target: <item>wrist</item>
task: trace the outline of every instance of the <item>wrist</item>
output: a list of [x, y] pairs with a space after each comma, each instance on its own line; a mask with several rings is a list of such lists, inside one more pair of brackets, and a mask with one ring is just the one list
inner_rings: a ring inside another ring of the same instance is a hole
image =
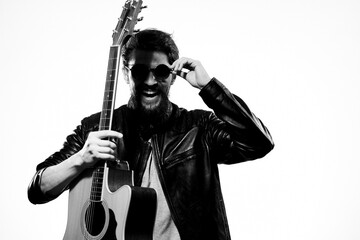
[[78, 152], [73, 155], [72, 154], [71, 161], [72, 165], [75, 169], [79, 169], [81, 170], [85, 168], [85, 166], [82, 156], [82, 152], [80, 151]]

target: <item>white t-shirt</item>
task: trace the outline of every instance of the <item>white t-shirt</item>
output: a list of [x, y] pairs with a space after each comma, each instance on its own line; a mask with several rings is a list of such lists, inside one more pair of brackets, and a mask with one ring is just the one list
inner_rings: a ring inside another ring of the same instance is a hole
[[164, 194], [159, 178], [155, 161], [152, 153], [151, 153], [147, 162], [146, 168], [142, 180], [141, 187], [147, 187], [155, 189], [157, 193], [157, 207], [156, 216], [153, 234], [153, 240], [180, 240], [180, 236], [178, 231], [171, 216], [171, 214], [166, 200]]

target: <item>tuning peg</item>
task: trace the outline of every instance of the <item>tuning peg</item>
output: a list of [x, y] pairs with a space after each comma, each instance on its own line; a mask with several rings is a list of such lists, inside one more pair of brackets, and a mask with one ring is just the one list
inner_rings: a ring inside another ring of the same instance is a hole
[[141, 9], [143, 9], [147, 8], [147, 6], [142, 6]]
[[141, 17], [137, 19], [137, 21], [141, 21], [145, 18], [143, 17]]

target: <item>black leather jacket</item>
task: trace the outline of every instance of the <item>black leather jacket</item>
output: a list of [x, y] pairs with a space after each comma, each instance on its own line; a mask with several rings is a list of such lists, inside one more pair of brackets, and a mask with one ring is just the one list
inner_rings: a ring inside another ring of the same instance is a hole
[[[141, 138], [131, 111], [124, 105], [114, 111], [113, 129], [124, 134], [125, 156], [134, 172], [134, 179], [135, 185], [140, 185], [148, 157], [151, 150], [154, 154], [159, 172], [159, 177], [173, 218], [182, 239], [230, 239], [230, 235], [221, 191], [217, 163], [231, 164], [264, 157], [274, 146], [272, 139], [267, 129], [257, 117], [253, 114], [242, 100], [228, 91], [217, 79], [213, 80], [200, 91], [200, 95], [208, 106], [214, 110], [215, 114], [209, 111], [200, 110], [188, 111], [173, 104], [173, 111], [168, 123], [151, 136], [151, 144]], [[97, 130], [100, 114], [98, 113], [83, 120], [81, 125], [76, 128], [74, 134], [68, 136], [63, 148], [38, 165], [37, 172], [29, 185], [28, 194], [29, 200], [35, 204], [47, 202], [57, 197], [45, 194], [40, 190], [41, 172], [47, 167], [63, 161], [82, 148], [89, 132]]]

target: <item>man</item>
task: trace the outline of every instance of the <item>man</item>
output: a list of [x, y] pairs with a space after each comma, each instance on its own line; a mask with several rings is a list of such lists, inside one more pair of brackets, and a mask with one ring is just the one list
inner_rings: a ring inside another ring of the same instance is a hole
[[[131, 96], [127, 105], [122, 106], [114, 111], [113, 127], [111, 131], [97, 131], [99, 120], [99, 113], [85, 118], [72, 135], [68, 136], [63, 148], [38, 165], [36, 173], [28, 189], [29, 200], [33, 203], [44, 203], [54, 199], [67, 189], [72, 180], [87, 168], [102, 160], [115, 160], [118, 149], [115, 143], [105, 139], [118, 139], [123, 138], [125, 151], [130, 167], [134, 172], [134, 185], [154, 188], [157, 192], [158, 204], [153, 238], [157, 240], [162, 239], [230, 239], [226, 215], [221, 191], [217, 163], [232, 164], [263, 157], [275, 146], [267, 129], [239, 97], [235, 96], [216, 79], [210, 77], [200, 62], [189, 58], [179, 58], [178, 50], [170, 35], [159, 30], [149, 29], [140, 32], [133, 36], [123, 49], [123, 75], [130, 88]], [[187, 111], [170, 102], [168, 98], [169, 90], [177, 75], [188, 81], [191, 86], [200, 89], [199, 95], [214, 112], [199, 110]]]

